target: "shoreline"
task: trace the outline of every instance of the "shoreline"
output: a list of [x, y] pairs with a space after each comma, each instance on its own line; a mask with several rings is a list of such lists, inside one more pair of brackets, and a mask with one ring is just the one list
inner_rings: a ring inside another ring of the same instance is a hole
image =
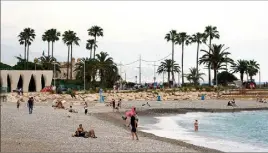
[[[232, 113], [230, 112], [235, 113], [245, 111], [259, 111], [268, 110], [268, 107], [264, 107], [260, 108], [245, 108], [225, 109], [215, 109], [195, 108], [181, 108], [177, 109], [167, 108], [160, 108], [143, 110], [138, 112], [139, 117], [140, 116], [153, 117], [160, 116], [166, 116], [174, 114], [183, 114], [191, 112], [198, 112], [219, 113], [227, 113], [225, 112]], [[180, 140], [168, 138], [157, 136], [151, 133], [148, 133], [143, 131], [139, 131], [138, 134], [140, 136], [147, 137], [151, 139], [154, 139], [166, 142], [177, 145], [195, 150], [199, 152], [207, 152], [212, 153], [217, 152], [219, 153], [224, 152], [219, 150], [201, 146], [196, 145]], [[125, 122], [122, 120], [121, 115], [122, 111], [118, 113], [93, 113], [92, 115], [101, 120], [104, 120], [109, 122], [124, 129], [130, 130], [125, 126]]]

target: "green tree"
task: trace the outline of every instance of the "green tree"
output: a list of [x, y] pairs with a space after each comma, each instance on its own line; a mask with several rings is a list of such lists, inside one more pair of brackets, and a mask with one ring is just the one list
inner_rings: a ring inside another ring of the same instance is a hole
[[188, 69], [190, 70], [190, 73], [186, 75], [186, 77], [189, 82], [194, 84], [195, 85], [199, 85], [199, 80], [203, 80], [203, 81], [205, 80], [201, 77], [206, 74], [198, 72], [198, 69], [193, 67], [193, 68]]
[[190, 44], [190, 38], [189, 34], [188, 36], [186, 32], [182, 32], [178, 34], [176, 38], [176, 44], [182, 45], [182, 58], [181, 56], [182, 60], [181, 62], [182, 76], [182, 86], [184, 83], [184, 68], [183, 70], [184, 66], [184, 45], [186, 45], [186, 46]]
[[[176, 30], [172, 30], [170, 31], [168, 32], [170, 33], [167, 33], [164, 39], [168, 41], [166, 42], [171, 42], [172, 44], [172, 57], [171, 61], [174, 61], [174, 47], [176, 40], [177, 35], [178, 35]], [[174, 68], [172, 67], [171, 68], [172, 80], [173, 82], [175, 80], [174, 75], [174, 71], [173, 73]]]
[[248, 67], [247, 71], [249, 76], [250, 76], [250, 80], [253, 81], [253, 76], [255, 76], [259, 71], [259, 67], [260, 65], [256, 62], [258, 61], [253, 60], [249, 60], [247, 63]]
[[[63, 35], [63, 41], [68, 47], [68, 52], [67, 67], [67, 78], [68, 80], [69, 70], [69, 66], [70, 68], [70, 72], [71, 70], [70, 77], [72, 80], [72, 71], [73, 73], [72, 68], [73, 68], [72, 57], [73, 45], [79, 45], [78, 41], [80, 41], [80, 38], [75, 35], [77, 34], [73, 31], [68, 30], [70, 31], [65, 31]], [[71, 60], [71, 65], [69, 61], [69, 60]], [[70, 53], [70, 48], [71, 50], [71, 56]], [[71, 59], [68, 58], [70, 57]]]
[[98, 63], [98, 67], [100, 79], [101, 84], [103, 85], [105, 82], [104, 83], [105, 79], [104, 77], [105, 75], [106, 73], [107, 75], [108, 69], [112, 68], [109, 66], [112, 66], [114, 64], [113, 59], [112, 57], [108, 57], [109, 55], [108, 53], [104, 52], [100, 52], [100, 53], [96, 55], [96, 59]]
[[243, 83], [244, 74], [247, 73], [248, 67], [248, 61], [244, 60], [238, 60], [232, 64], [231, 67], [233, 71], [233, 73], [240, 73], [240, 79]]
[[50, 47], [51, 37], [50, 30], [47, 30], [47, 32], [46, 30], [42, 36], [42, 40], [45, 42], [48, 42], [48, 50], [47, 55], [50, 56]]
[[199, 63], [198, 65], [199, 57], [199, 51], [200, 43], [201, 45], [204, 41], [205, 35], [204, 33], [200, 33], [198, 32], [194, 34], [190, 37], [190, 42], [193, 43], [197, 43], [197, 47], [196, 62], [196, 70], [197, 74], [199, 71], [199, 67], [198, 69]]
[[[228, 72], [229, 71], [223, 71], [219, 73], [218, 73], [217, 77], [218, 81], [218, 83], [224, 86], [227, 86], [229, 82], [230, 83], [234, 81], [238, 80], [233, 74]], [[215, 81], [215, 78], [214, 79]]]
[[[157, 72], [158, 74], [167, 73], [168, 75], [168, 83], [170, 80], [170, 73], [172, 73], [172, 68], [174, 68], [173, 71], [178, 73], [180, 72], [180, 68], [178, 64], [174, 61], [173, 60], [173, 63], [171, 59], [166, 59], [166, 60], [161, 62], [159, 68], [158, 66]], [[169, 85], [170, 87], [170, 84]]]
[[[212, 40], [214, 39], [218, 39], [220, 38], [219, 31], [218, 31], [216, 26], [212, 26], [210, 25], [205, 27], [204, 35], [205, 37], [204, 36], [204, 41], [209, 40], [209, 52], [211, 47], [212, 49], [211, 43], [212, 45]], [[208, 63], [208, 71], [209, 85], [211, 85], [211, 63]]]
[[94, 39], [89, 39], [88, 41], [87, 39], [86, 48], [86, 49], [90, 50], [90, 60], [92, 57], [92, 53], [93, 47], [95, 51], [95, 48], [99, 47], [96, 45], [98, 44], [96, 44]]
[[50, 29], [50, 33], [49, 31], [51, 39], [51, 41], [52, 45], [51, 43], [52, 47], [52, 59], [54, 56], [54, 43], [59, 40], [60, 35], [61, 35], [59, 31], [56, 30], [58, 29], [52, 29], [54, 28]]
[[97, 47], [96, 46], [97, 41], [97, 37], [101, 37], [99, 36], [103, 37], [103, 29], [101, 27], [94, 25], [96, 26], [92, 26], [89, 30], [88, 28], [88, 35], [94, 37], [94, 41], [95, 39], [94, 43], [95, 47], [94, 48], [94, 53], [93, 57], [95, 60], [95, 52]]
[[220, 70], [225, 70], [226, 68], [226, 64], [229, 63], [233, 64], [233, 60], [227, 56], [231, 54], [225, 50], [228, 50], [229, 48], [229, 47], [224, 49], [224, 45], [222, 44], [218, 45], [214, 44], [213, 44], [211, 49], [210, 47], [210, 51], [202, 50], [200, 51], [204, 52], [204, 55], [201, 57], [200, 58], [199, 63], [201, 64], [205, 64], [209, 67], [207, 68], [212, 68], [214, 71], [214, 78], [216, 78], [217, 71]]
[[[29, 57], [29, 47], [35, 38], [36, 34], [35, 35], [35, 30], [30, 28], [25, 28], [25, 30], [24, 28], [22, 32], [19, 32], [21, 33], [17, 36], [19, 37], [19, 41], [20, 45], [24, 45], [24, 60], [25, 58], [24, 65], [24, 69], [27, 69], [28, 67], [27, 63], [29, 60], [28, 61]], [[27, 48], [27, 52], [26, 50]]]
[[53, 62], [57, 63], [55, 65], [55, 69], [57, 72], [61, 72], [60, 69], [60, 64], [61, 63], [57, 62], [57, 59], [51, 56], [46, 56], [43, 54], [42, 56], [38, 58], [40, 62], [41, 66], [43, 70], [54, 70], [54, 66]]

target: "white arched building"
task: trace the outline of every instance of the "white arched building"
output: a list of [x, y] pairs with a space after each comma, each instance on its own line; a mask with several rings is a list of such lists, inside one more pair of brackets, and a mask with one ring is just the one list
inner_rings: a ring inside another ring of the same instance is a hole
[[22, 87], [24, 93], [25, 92], [30, 92], [28, 91], [34, 92], [38, 92], [43, 88], [46, 86], [50, 86], [52, 81], [53, 73], [53, 71], [49, 70], [24, 70], [0, 70], [0, 86], [3, 87], [7, 87], [9, 91], [12, 91]]

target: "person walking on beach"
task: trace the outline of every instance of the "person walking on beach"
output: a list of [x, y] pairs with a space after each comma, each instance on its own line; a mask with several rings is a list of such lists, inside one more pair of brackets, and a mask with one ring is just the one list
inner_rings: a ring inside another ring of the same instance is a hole
[[85, 115], [87, 115], [88, 111], [88, 106], [87, 102], [85, 102], [84, 107], [85, 111]]
[[195, 120], [194, 127], [195, 131], [198, 131], [198, 120]]
[[113, 99], [112, 101], [113, 113], [116, 108], [115, 107], [115, 100]]
[[131, 115], [130, 124], [129, 123], [128, 128], [131, 124], [131, 128], [132, 140], [134, 140], [134, 136], [136, 136], [136, 140], [140, 140], [138, 139], [137, 130], [137, 121], [134, 115], [132, 117]]
[[34, 102], [34, 100], [32, 96], [31, 98], [29, 98], [28, 102], [29, 114], [33, 114], [32, 113]]
[[19, 111], [20, 104], [22, 100], [22, 98], [21, 98], [19, 99], [18, 99], [17, 104], [17, 108]]

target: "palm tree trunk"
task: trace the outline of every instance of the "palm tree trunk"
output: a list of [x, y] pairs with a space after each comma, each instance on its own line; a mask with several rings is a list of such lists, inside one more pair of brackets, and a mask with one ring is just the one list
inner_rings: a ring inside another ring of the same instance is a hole
[[26, 51], [27, 47], [27, 44], [25, 40], [25, 44], [24, 57], [24, 71], [26, 68], [26, 57], [27, 59], [26, 55], [27, 49]]
[[96, 47], [96, 35], [95, 37], [94, 40], [95, 38], [94, 47], [94, 54], [93, 58], [95, 59], [95, 55]]
[[243, 79], [244, 73], [240, 73], [240, 79], [242, 82], [243, 84]]
[[90, 51], [90, 60], [92, 57], [92, 48]]
[[68, 51], [67, 64], [67, 81], [69, 78], [69, 58], [70, 50], [70, 46], [68, 44]]
[[27, 56], [26, 69], [28, 69], [28, 65], [29, 57], [29, 45], [28, 43], [27, 50]]
[[71, 67], [70, 70], [71, 68], [70, 76], [71, 81], [72, 79], [72, 73], [73, 73], [72, 69], [73, 65], [72, 54], [72, 43], [71, 45], [71, 60], [70, 58], [71, 62]]
[[50, 42], [48, 40], [48, 56], [50, 56]]
[[[171, 69], [172, 81], [175, 81], [174, 80], [174, 63], [173, 65], [174, 57], [174, 42], [172, 42], [172, 65]], [[169, 83], [170, 79], [170, 78], [167, 79], [169, 79], [168, 83], [171, 84]], [[173, 83], [174, 83], [175, 82], [173, 82]]]
[[217, 72], [217, 70], [216, 69], [212, 69], [214, 70], [214, 85], [216, 85], [217, 79], [216, 81], [217, 76], [216, 78]]
[[[168, 72], [168, 84], [170, 80], [170, 72]], [[163, 81], [163, 83], [164, 83], [164, 82]], [[169, 86], [170, 88], [170, 85]]]
[[54, 47], [54, 42], [52, 40], [52, 60], [54, 56], [54, 48], [53, 45]]
[[182, 42], [182, 85], [184, 85], [184, 76], [183, 65], [184, 61], [183, 63], [184, 55], [184, 42]]
[[197, 75], [198, 77], [198, 71], [199, 73], [198, 69], [199, 63], [198, 65], [199, 53], [199, 40], [197, 43], [197, 51], [196, 64]]
[[[209, 63], [208, 66], [209, 66], [208, 69], [208, 73], [209, 77], [208, 75], [209, 79], [208, 82], [209, 80], [209, 86], [211, 86], [211, 63]], [[212, 41], [210, 36], [209, 49], [209, 55], [211, 52], [211, 41]]]

